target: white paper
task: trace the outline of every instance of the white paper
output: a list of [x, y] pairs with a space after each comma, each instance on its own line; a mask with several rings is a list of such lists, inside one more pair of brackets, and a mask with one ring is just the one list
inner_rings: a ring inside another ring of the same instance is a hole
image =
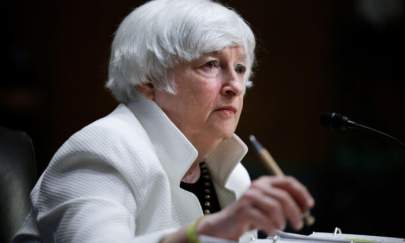
[[315, 232], [310, 235], [304, 235], [281, 232], [273, 239], [260, 239], [249, 242], [252, 243], [405, 243], [405, 239], [399, 238], [387, 237], [364, 235], [349, 234], [345, 234], [323, 233]]
[[311, 236], [315, 237], [330, 238], [343, 239], [350, 240], [354, 243], [405, 243], [405, 239], [389, 237], [374, 236], [368, 235], [345, 234], [338, 234], [328, 233], [314, 232], [314, 233], [309, 236]]
[[351, 241], [349, 240], [332, 238], [328, 237], [314, 237], [311, 235], [305, 235], [282, 232], [280, 232], [272, 239], [261, 239], [250, 242], [251, 243], [351, 243]]

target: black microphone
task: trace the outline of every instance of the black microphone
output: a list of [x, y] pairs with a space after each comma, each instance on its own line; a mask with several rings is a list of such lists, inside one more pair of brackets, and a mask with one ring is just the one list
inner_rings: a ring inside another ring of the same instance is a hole
[[386, 133], [351, 120], [348, 117], [338, 113], [333, 112], [331, 113], [322, 113], [320, 117], [320, 122], [322, 126], [334, 129], [342, 130], [342, 131], [350, 129], [359, 129], [368, 131], [389, 139], [398, 143], [401, 147], [405, 149], [405, 144], [397, 138], [390, 135]]

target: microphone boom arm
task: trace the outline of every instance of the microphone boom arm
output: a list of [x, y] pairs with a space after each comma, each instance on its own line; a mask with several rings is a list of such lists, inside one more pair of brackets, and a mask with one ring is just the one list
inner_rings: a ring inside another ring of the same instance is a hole
[[354, 122], [353, 122], [352, 126], [355, 128], [358, 128], [370, 131], [375, 133], [383, 137], [391, 139], [391, 140], [396, 142], [402, 147], [405, 149], [405, 143], [404, 143], [400, 140], [397, 138], [386, 133], [368, 126]]
[[355, 122], [351, 120], [346, 116], [334, 112], [332, 113], [322, 113], [320, 117], [320, 119], [321, 125], [335, 129], [338, 129], [343, 130], [357, 128], [371, 132], [383, 137], [388, 138], [393, 141], [394, 141], [398, 144], [404, 149], [405, 149], [405, 143], [393, 136], [381, 131], [359, 123]]

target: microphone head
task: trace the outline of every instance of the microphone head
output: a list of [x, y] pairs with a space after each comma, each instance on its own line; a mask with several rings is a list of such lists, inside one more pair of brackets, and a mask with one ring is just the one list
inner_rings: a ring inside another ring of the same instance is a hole
[[351, 128], [352, 123], [353, 122], [349, 120], [349, 118], [341, 114], [332, 112], [333, 113], [322, 113], [320, 117], [320, 123], [322, 126], [334, 129], [345, 130], [349, 128]]

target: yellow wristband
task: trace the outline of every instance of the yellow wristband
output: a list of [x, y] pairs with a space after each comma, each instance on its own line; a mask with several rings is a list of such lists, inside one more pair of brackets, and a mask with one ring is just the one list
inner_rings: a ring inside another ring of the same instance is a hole
[[190, 225], [187, 227], [186, 231], [186, 235], [188, 243], [201, 243], [198, 237], [197, 228], [199, 221], [203, 218], [201, 217], [195, 221]]

